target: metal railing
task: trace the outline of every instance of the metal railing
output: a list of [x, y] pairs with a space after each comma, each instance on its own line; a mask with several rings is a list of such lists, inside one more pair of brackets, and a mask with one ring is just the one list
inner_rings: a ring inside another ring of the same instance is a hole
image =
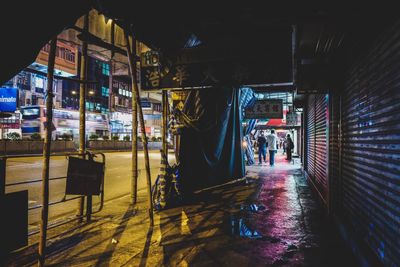
[[[43, 155], [22, 155], [18, 155], [0, 156], [0, 193], [5, 194], [7, 188], [24, 185], [28, 185], [42, 182], [42, 179], [37, 179], [17, 182], [7, 183], [7, 160], [10, 159], [32, 157], [42, 157]], [[49, 223], [48, 230], [61, 226], [76, 220], [82, 220], [83, 217], [87, 217], [91, 215], [99, 212], [103, 209], [104, 203], [104, 178], [101, 183], [100, 196], [99, 194], [100, 200], [99, 206], [96, 211], [92, 211], [91, 207], [86, 210], [89, 214], [76, 215], [75, 217], [65, 219], [56, 223]], [[91, 157], [95, 158], [99, 154], [102, 158], [101, 162], [105, 165], [105, 154], [98, 152], [91, 152], [87, 151], [87, 153], [83, 154], [77, 152], [59, 153], [55, 153], [51, 154], [51, 157], [65, 156], [66, 158], [70, 156]], [[49, 203], [49, 207], [57, 205], [75, 200], [82, 198], [82, 196], [76, 196], [68, 198], [65, 194], [60, 200], [54, 201]], [[38, 209], [43, 208], [41, 204], [29, 207], [28, 208], [28, 213]], [[61, 176], [59, 177], [53, 177], [48, 180], [50, 181], [54, 181], [67, 179], [67, 176]], [[27, 236], [31, 236], [39, 233], [41, 231], [37, 230], [29, 231]]]

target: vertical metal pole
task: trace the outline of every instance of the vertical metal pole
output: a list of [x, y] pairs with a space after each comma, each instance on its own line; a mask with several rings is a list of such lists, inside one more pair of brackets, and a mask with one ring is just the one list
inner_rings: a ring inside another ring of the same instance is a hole
[[87, 195], [87, 201], [86, 216], [86, 221], [89, 222], [91, 221], [92, 207], [92, 195]]
[[[138, 112], [137, 105], [136, 92], [133, 87], [133, 80], [132, 82], [132, 136], [132, 160], [131, 165], [132, 173], [131, 188], [131, 192], [132, 204], [136, 204], [137, 200], [137, 190], [138, 170], [138, 153], [137, 149], [138, 129], [138, 122], [137, 118]], [[132, 41], [132, 51], [135, 51], [134, 54], [136, 54], [136, 45], [136, 41]]]
[[292, 25], [292, 76], [293, 84], [296, 90], [297, 90], [297, 54], [298, 40], [297, 27], [296, 25]]
[[49, 172], [51, 145], [52, 128], [53, 106], [53, 81], [55, 57], [56, 52], [57, 36], [51, 40], [50, 44], [50, 48], [48, 62], [47, 85], [46, 112], [46, 124], [47, 126], [45, 130], [46, 132], [44, 141], [43, 152], [42, 186], [42, 203], [41, 218], [40, 229], [39, 252], [39, 257], [38, 266], [44, 266], [45, 259], [46, 241], [47, 233], [48, 217], [49, 195]]
[[[129, 63], [131, 77], [132, 83], [132, 89], [134, 89], [133, 97], [135, 98], [137, 103], [141, 129], [141, 134], [143, 146], [145, 161], [146, 175], [148, 194], [148, 212], [150, 221], [150, 225], [153, 226], [154, 223], [153, 218], [153, 210], [151, 190], [151, 177], [149, 159], [148, 149], [145, 128], [143, 113], [141, 106], [139, 91], [137, 83], [136, 53], [132, 54], [130, 47], [129, 36], [125, 29], [125, 37], [127, 45], [127, 52]], [[135, 42], [134, 38], [132, 42]]]
[[[81, 83], [80, 86], [79, 112], [79, 152], [83, 158], [85, 157], [84, 153], [86, 152], [86, 142], [85, 144], [86, 136], [86, 121], [85, 116], [86, 110], [85, 103], [86, 91], [87, 83]], [[88, 57], [87, 53], [88, 47], [87, 41], [84, 39], [82, 42], [81, 65], [80, 66], [80, 79], [84, 82], [87, 78], [87, 63]], [[84, 202], [84, 198], [83, 196], [78, 199], [78, 211], [77, 216], [83, 216]], [[84, 17], [84, 22], [83, 31], [85, 34], [88, 33], [89, 25], [89, 17], [86, 13]], [[82, 222], [82, 219], [79, 219], [79, 222]]]

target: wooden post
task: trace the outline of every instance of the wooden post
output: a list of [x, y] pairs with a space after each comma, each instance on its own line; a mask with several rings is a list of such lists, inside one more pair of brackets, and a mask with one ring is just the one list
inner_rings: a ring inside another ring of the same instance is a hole
[[48, 62], [47, 85], [46, 110], [46, 123], [45, 136], [43, 150], [43, 158], [42, 181], [42, 201], [41, 220], [40, 227], [39, 254], [38, 266], [44, 266], [45, 258], [46, 243], [47, 233], [48, 217], [49, 195], [49, 171], [51, 147], [52, 126], [53, 110], [53, 81], [55, 58], [57, 43], [57, 36], [51, 40], [50, 44], [50, 48]]
[[[137, 190], [138, 170], [138, 153], [137, 149], [138, 129], [138, 122], [137, 117], [138, 113], [137, 104], [136, 93], [133, 87], [133, 80], [132, 82], [132, 163], [131, 161], [132, 167], [131, 165], [132, 170], [131, 191], [132, 204], [136, 204], [137, 200]], [[132, 43], [132, 51], [135, 51], [134, 54], [136, 54], [136, 42], [134, 40]], [[136, 66], [136, 61], [135, 64]]]
[[[79, 111], [79, 152], [82, 156], [82, 158], [85, 158], [86, 146], [86, 120], [85, 116], [86, 112], [85, 101], [87, 84], [84, 82], [80, 84], [80, 88]], [[88, 54], [87, 56], [88, 44], [85, 38], [82, 42], [81, 60], [80, 69], [80, 80], [85, 81], [87, 78], [87, 74]], [[78, 209], [77, 216], [83, 216], [84, 202], [84, 198], [83, 196], [78, 199]], [[89, 26], [89, 17], [86, 13], [84, 17], [84, 21], [83, 32], [88, 34]], [[78, 222], [82, 222], [82, 218], [80, 218]]]
[[[132, 53], [129, 40], [129, 35], [125, 29], [125, 37], [127, 45], [127, 54], [128, 56], [130, 73], [132, 82], [133, 96], [136, 100], [137, 104], [140, 123], [141, 129], [141, 135], [143, 146], [145, 162], [146, 174], [148, 197], [148, 212], [150, 220], [150, 224], [152, 227], [154, 223], [153, 220], [153, 210], [151, 188], [151, 178], [149, 158], [147, 142], [143, 113], [141, 106], [139, 91], [137, 83], [137, 79], [136, 74], [137, 76], [136, 57], [136, 50], [133, 55]], [[135, 41], [133, 38], [133, 44]]]

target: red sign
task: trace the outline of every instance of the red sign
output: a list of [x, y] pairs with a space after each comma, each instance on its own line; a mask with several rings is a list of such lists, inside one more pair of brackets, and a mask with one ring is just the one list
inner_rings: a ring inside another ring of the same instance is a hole
[[277, 127], [282, 126], [286, 126], [286, 121], [285, 117], [286, 119], [287, 110], [283, 110], [283, 119], [270, 119], [267, 123], [266, 125], [269, 126], [273, 126]]
[[1, 123], [0, 126], [1, 129], [18, 129], [20, 128], [20, 124], [18, 123]]

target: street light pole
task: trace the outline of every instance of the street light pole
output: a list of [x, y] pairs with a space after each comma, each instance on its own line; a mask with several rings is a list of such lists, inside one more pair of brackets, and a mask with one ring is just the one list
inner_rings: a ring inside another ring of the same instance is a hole
[[39, 255], [38, 266], [44, 266], [45, 258], [46, 243], [47, 233], [48, 217], [49, 197], [49, 167], [50, 163], [51, 143], [52, 129], [53, 107], [53, 81], [55, 58], [57, 43], [57, 36], [51, 40], [48, 61], [47, 86], [46, 111], [46, 129], [43, 150], [43, 158], [42, 181], [42, 200], [41, 221], [40, 226]]

